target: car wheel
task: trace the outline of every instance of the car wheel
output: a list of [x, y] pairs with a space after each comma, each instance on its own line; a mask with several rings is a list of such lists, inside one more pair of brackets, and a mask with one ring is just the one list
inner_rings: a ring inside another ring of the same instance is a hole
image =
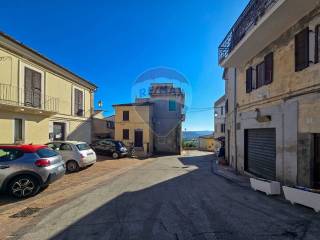
[[77, 162], [73, 160], [69, 161], [68, 161], [66, 165], [67, 172], [75, 172], [79, 171], [79, 166]]
[[112, 158], [115, 159], [119, 158], [119, 154], [117, 152], [113, 152], [115, 153], [112, 153]]
[[17, 177], [16, 177], [10, 182], [8, 190], [9, 190], [10, 195], [11, 195], [18, 198], [25, 198], [33, 196], [38, 193], [39, 189], [40, 191], [40, 187], [39, 183], [34, 177], [26, 175], [22, 175]]

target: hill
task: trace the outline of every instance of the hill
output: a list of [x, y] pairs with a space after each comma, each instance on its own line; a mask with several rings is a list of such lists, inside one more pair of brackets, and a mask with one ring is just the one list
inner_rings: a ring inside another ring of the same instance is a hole
[[189, 140], [197, 138], [200, 136], [206, 135], [213, 134], [213, 131], [183, 131], [183, 139], [185, 140]]

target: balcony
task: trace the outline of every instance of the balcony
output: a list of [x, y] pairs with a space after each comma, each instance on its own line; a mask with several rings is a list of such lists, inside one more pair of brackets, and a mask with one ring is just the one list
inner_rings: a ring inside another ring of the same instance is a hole
[[10, 111], [19, 112], [23, 112], [31, 114], [43, 115], [47, 115], [49, 116], [54, 114], [58, 112], [59, 108], [59, 99], [54, 97], [48, 96], [43, 94], [39, 91], [32, 90], [28, 91], [25, 89], [19, 88], [15, 86], [4, 84], [0, 84], [0, 109], [5, 109]]
[[306, 1], [296, 0], [251, 0], [224, 39], [220, 45], [218, 50], [219, 54], [219, 64], [223, 67], [237, 67], [242, 65], [261, 51], [280, 36], [286, 31], [317, 6], [317, 0], [310, 0]]

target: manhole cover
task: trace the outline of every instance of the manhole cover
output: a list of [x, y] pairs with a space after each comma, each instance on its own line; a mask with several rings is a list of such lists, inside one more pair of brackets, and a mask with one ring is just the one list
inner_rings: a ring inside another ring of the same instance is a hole
[[10, 216], [10, 218], [21, 218], [30, 216], [34, 214], [35, 213], [36, 213], [42, 209], [40, 208], [28, 208], [30, 207], [26, 208], [21, 211]]

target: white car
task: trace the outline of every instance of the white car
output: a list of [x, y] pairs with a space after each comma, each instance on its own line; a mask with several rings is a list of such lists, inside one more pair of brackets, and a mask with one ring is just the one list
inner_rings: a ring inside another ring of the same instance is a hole
[[69, 172], [75, 172], [82, 168], [92, 165], [95, 163], [97, 158], [95, 153], [91, 148], [86, 142], [70, 141], [55, 141], [51, 142], [46, 144], [46, 145], [54, 150], [59, 152], [61, 155], [66, 165], [66, 170]]

